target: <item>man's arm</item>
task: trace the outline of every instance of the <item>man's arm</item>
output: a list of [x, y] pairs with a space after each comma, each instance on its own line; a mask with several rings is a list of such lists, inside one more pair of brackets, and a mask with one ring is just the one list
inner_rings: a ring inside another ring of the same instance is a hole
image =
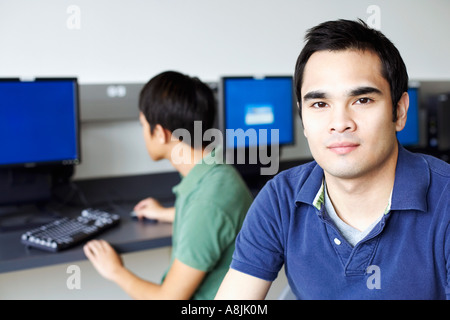
[[147, 198], [140, 201], [133, 209], [136, 213], [138, 218], [141, 219], [145, 217], [151, 219], [155, 219], [159, 221], [173, 223], [175, 215], [175, 207], [165, 207], [160, 204], [156, 199], [152, 198]]
[[221, 285], [215, 298], [217, 300], [262, 300], [266, 298], [267, 293], [271, 286], [272, 282], [260, 279], [238, 271], [230, 268]]
[[191, 267], [175, 259], [164, 281], [161, 285], [147, 281], [135, 275], [124, 266], [120, 257], [110, 245], [105, 240], [94, 240], [87, 243], [84, 248], [85, 254], [100, 274], [105, 278], [116, 283], [130, 296], [134, 299], [142, 299], [175, 300], [190, 299], [202, 281], [206, 273]]

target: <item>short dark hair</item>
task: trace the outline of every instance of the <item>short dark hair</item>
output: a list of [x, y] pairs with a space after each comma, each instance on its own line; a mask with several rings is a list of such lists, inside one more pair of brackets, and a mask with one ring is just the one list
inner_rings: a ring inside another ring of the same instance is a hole
[[[139, 108], [150, 125], [150, 131], [152, 135], [157, 124], [172, 132], [177, 129], [186, 129], [191, 135], [191, 146], [194, 147], [194, 121], [201, 121], [202, 127], [202, 137], [204, 132], [212, 127], [214, 122], [216, 110], [216, 101], [212, 89], [196, 77], [191, 77], [175, 71], [165, 71], [150, 79], [140, 92], [139, 103]], [[202, 138], [202, 146], [206, 146]]]
[[294, 76], [295, 90], [300, 109], [299, 112], [301, 118], [301, 88], [303, 81], [303, 76], [305, 65], [313, 53], [324, 50], [335, 51], [354, 49], [363, 51], [368, 50], [375, 53], [380, 58], [382, 67], [381, 74], [386, 79], [390, 86], [393, 109], [393, 121], [397, 121], [397, 105], [403, 93], [408, 90], [408, 74], [403, 60], [398, 50], [391, 41], [380, 32], [367, 26], [365, 22], [360, 19], [357, 21], [346, 20], [340, 19], [340, 20], [324, 22], [308, 30], [305, 37], [306, 43], [299, 56], [296, 63]]

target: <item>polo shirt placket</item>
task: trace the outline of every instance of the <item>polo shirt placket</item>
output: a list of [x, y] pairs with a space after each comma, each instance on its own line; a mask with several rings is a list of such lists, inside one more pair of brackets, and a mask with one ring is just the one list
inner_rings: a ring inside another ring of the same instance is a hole
[[354, 247], [353, 247], [347, 242], [328, 217], [325, 211], [325, 206], [322, 205], [321, 209], [317, 213], [318, 217], [326, 224], [326, 229], [329, 240], [341, 262], [343, 267], [343, 271], [346, 276], [362, 276], [366, 274], [367, 269], [370, 265], [377, 248], [380, 238], [378, 236], [382, 231], [385, 224], [386, 214], [382, 219], [367, 236], [366, 238], [361, 241]]
[[367, 269], [370, 265], [377, 248], [379, 241], [378, 235], [382, 232], [390, 213], [390, 202], [381, 219], [373, 228], [364, 239], [359, 242], [353, 247], [342, 235], [331, 219], [326, 211], [325, 200], [325, 194], [324, 181], [322, 181], [322, 185], [317, 194], [313, 202], [313, 206], [317, 209], [317, 215], [325, 224], [328, 237], [333, 247], [341, 262], [344, 269], [344, 274], [347, 276], [357, 275], [358, 276], [366, 274]]

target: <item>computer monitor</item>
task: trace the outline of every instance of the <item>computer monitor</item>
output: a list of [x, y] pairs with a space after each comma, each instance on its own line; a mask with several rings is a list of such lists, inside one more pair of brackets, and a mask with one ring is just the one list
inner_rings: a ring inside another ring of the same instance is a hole
[[78, 86], [76, 78], [55, 78], [53, 79], [36, 79], [32, 81], [22, 81], [18, 79], [0, 79], [0, 167], [27, 167], [45, 164], [78, 164], [80, 160]]
[[410, 85], [408, 89], [409, 99], [409, 107], [407, 115], [407, 119], [406, 124], [403, 130], [398, 132], [397, 136], [399, 143], [406, 147], [414, 147], [420, 144], [420, 135], [419, 112], [419, 85]]
[[275, 145], [290, 145], [295, 142], [293, 85], [292, 76], [267, 76], [263, 77], [243, 76], [227, 76], [221, 78], [220, 93], [222, 107], [221, 114], [223, 118], [222, 122], [225, 135], [225, 148], [246, 148]]
[[67, 174], [70, 170], [61, 168], [70, 168], [81, 162], [80, 151], [78, 83], [76, 78], [41, 78], [29, 81], [22, 81], [18, 79], [0, 79], [0, 205], [19, 204], [41, 201], [50, 197], [52, 182], [55, 172]]

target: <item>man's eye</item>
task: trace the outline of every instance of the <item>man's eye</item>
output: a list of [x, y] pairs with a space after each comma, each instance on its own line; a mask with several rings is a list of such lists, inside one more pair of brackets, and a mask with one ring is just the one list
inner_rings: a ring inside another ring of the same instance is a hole
[[328, 105], [324, 102], [317, 102], [313, 104], [312, 107], [317, 108], [323, 108], [327, 106]]
[[367, 104], [373, 101], [372, 99], [368, 98], [362, 98], [358, 99], [355, 103], [356, 104]]

